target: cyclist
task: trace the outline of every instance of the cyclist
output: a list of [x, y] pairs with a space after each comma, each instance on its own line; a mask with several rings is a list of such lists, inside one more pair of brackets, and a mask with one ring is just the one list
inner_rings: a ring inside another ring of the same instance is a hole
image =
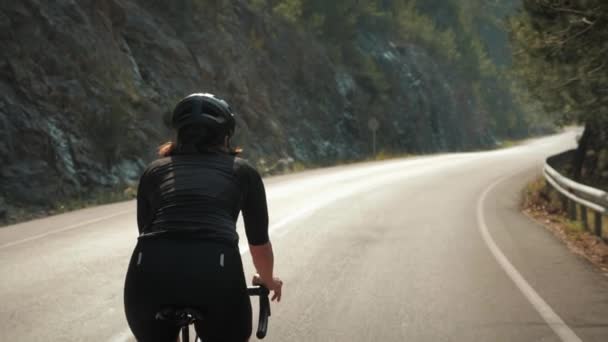
[[187, 96], [178, 103], [173, 111], [172, 126], [177, 132], [176, 142], [167, 143], [159, 149], [160, 158], [149, 165], [141, 177], [137, 197], [137, 220], [140, 235], [131, 259], [126, 277], [124, 293], [125, 311], [130, 328], [138, 341], [176, 341], [180, 328], [168, 321], [155, 320], [156, 313], [166, 306], [197, 308], [204, 316], [204, 320], [195, 322], [195, 329], [203, 341], [248, 341], [252, 327], [251, 307], [238, 246], [236, 222], [241, 210], [254, 265], [258, 273], [253, 280], [273, 291], [273, 300], [281, 300], [282, 281], [273, 275], [273, 252], [268, 233], [268, 215], [264, 186], [259, 173], [237, 154], [241, 151], [230, 147], [230, 139], [235, 129], [234, 115], [229, 105], [223, 100], [211, 94], [198, 93]]

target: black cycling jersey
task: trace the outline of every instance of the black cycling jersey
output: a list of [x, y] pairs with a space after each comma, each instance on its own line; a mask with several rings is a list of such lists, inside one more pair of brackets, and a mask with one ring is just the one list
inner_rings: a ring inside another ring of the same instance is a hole
[[179, 154], [159, 159], [150, 164], [140, 179], [137, 202], [137, 215], [140, 238], [182, 236], [189, 238], [218, 241], [236, 245], [238, 241], [236, 226], [239, 211], [242, 211], [248, 242], [252, 245], [261, 245], [268, 242], [268, 215], [264, 185], [258, 172], [243, 159], [221, 152], [211, 152], [205, 153]]

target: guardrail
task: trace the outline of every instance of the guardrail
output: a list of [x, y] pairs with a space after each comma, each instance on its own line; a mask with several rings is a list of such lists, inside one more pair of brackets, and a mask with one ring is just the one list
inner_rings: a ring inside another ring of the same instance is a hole
[[563, 160], [575, 152], [571, 150], [558, 155], [553, 156], [547, 159], [544, 166], [544, 176], [548, 183], [552, 185], [557, 191], [564, 195], [570, 218], [576, 220], [578, 215], [577, 205], [581, 206], [581, 219], [585, 228], [588, 229], [587, 207], [594, 211], [594, 234], [602, 238], [602, 227], [603, 217], [608, 215], [608, 192], [588, 186], [574, 181], [562, 175], [549, 164], [556, 161]]

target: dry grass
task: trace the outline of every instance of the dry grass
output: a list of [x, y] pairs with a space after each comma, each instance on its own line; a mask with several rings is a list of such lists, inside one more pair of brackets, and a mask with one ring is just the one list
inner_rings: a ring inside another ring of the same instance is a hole
[[496, 148], [503, 149], [509, 148], [521, 145], [525, 140], [513, 140], [508, 139], [501, 141]]
[[88, 207], [112, 203], [134, 199], [137, 193], [137, 188], [130, 186], [129, 187], [107, 190], [101, 190], [87, 195], [69, 199], [55, 203], [51, 210], [51, 214], [56, 214], [81, 209]]
[[285, 168], [278, 168], [271, 172], [267, 171], [268, 168], [265, 161], [261, 163], [257, 162], [256, 167], [263, 176], [272, 175], [279, 175], [295, 173], [304, 171], [317, 169], [327, 167], [349, 165], [359, 163], [378, 161], [382, 161], [414, 157], [417, 155], [406, 153], [395, 153], [382, 150], [373, 155], [361, 159], [343, 160], [339, 160], [329, 164], [322, 164], [306, 163], [299, 161], [295, 161], [291, 163]]
[[377, 152], [375, 156], [366, 159], [366, 161], [379, 161], [395, 159], [407, 158], [415, 156], [413, 154], [405, 153], [397, 153], [389, 152], [382, 150], [378, 152]]
[[528, 184], [524, 190], [523, 207], [526, 208], [537, 211], [543, 211], [554, 215], [556, 214], [565, 215], [564, 204], [560, 195], [549, 187], [543, 177], [541, 176]]

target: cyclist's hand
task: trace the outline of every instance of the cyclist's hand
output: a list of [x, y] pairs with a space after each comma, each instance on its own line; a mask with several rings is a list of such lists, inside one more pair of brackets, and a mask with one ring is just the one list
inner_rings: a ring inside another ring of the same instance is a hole
[[252, 281], [253, 285], [261, 285], [267, 288], [271, 291], [273, 291], [272, 301], [277, 300], [277, 302], [280, 302], [282, 293], [282, 288], [283, 282], [279, 277], [275, 277], [270, 281], [265, 281], [257, 274], [255, 274]]

